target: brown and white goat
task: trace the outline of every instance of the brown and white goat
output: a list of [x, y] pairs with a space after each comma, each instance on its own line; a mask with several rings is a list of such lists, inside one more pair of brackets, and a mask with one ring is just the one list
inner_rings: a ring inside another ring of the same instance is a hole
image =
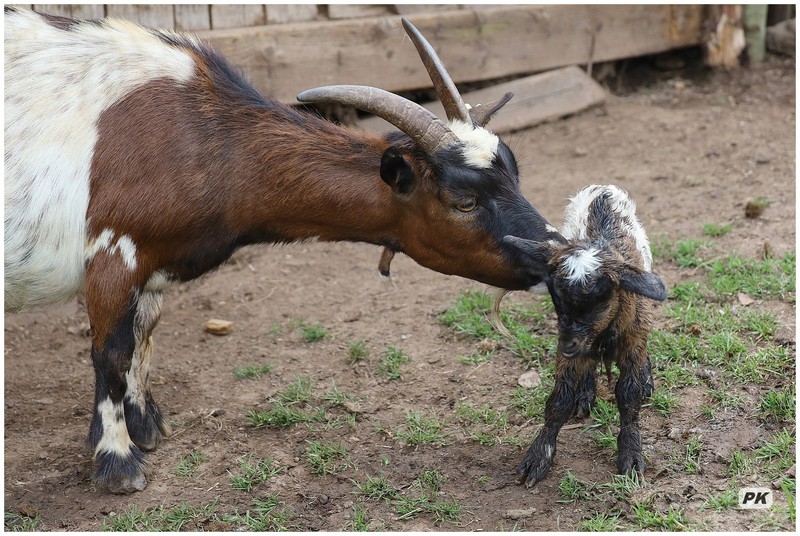
[[94, 409], [88, 440], [95, 462], [94, 482], [118, 494], [144, 489], [148, 481], [143, 451], [153, 450], [170, 430], [152, 396], [148, 382], [153, 332], [161, 313], [163, 288], [211, 272], [241, 246], [257, 243], [284, 243], [308, 239], [368, 242], [386, 248], [379, 268], [387, 273], [393, 252], [404, 252], [424, 267], [509, 289], [528, 288], [539, 281], [502, 239], [506, 234], [537, 240], [562, 238], [520, 193], [517, 164], [510, 149], [484, 126], [509, 97], [468, 110], [429, 44], [407, 20], [402, 22], [428, 68], [447, 111], [447, 124], [414, 103], [376, 88], [349, 86], [318, 88], [299, 95], [301, 102], [341, 102], [375, 113], [397, 126], [402, 132], [379, 136], [345, 128], [264, 98], [235, 71], [225, 59], [192, 37], [148, 29], [121, 20], [79, 21], [6, 6], [4, 23], [5, 137], [5, 311], [15, 311], [69, 299], [83, 291], [92, 329], [92, 357], [96, 381]]
[[651, 395], [653, 388], [651, 368], [646, 348], [655, 302], [667, 299], [666, 288], [659, 277], [651, 273], [652, 257], [646, 233], [635, 215], [635, 204], [625, 191], [615, 186], [593, 186], [585, 187], [571, 201], [565, 212], [565, 223], [562, 233], [569, 243], [538, 242], [507, 236], [506, 241], [517, 246], [521, 255], [546, 282], [557, 314], [559, 331], [554, 389], [545, 405], [545, 422], [516, 471], [527, 486], [532, 486], [547, 474], [556, 451], [556, 435], [571, 416], [587, 417], [595, 399], [595, 372], [601, 360], [609, 370], [611, 361], [616, 361], [620, 372], [615, 391], [620, 417], [617, 469], [622, 475], [634, 471], [643, 474], [646, 469], [639, 428], [639, 412], [644, 399]]

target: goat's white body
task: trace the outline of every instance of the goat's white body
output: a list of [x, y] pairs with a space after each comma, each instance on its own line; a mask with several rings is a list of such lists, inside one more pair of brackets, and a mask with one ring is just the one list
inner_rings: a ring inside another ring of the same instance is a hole
[[120, 254], [129, 269], [136, 264], [136, 247], [128, 236], [117, 236], [111, 228], [91, 242], [87, 236], [87, 209], [89, 204], [91, 163], [97, 138], [97, 122], [104, 111], [143, 84], [155, 79], [168, 77], [180, 82], [189, 80], [196, 70], [193, 59], [178, 48], [170, 46], [153, 33], [133, 24], [119, 20], [77, 24], [67, 30], [56, 28], [40, 16], [28, 11], [6, 13], [4, 43], [5, 243], [5, 311], [13, 311], [69, 299], [82, 289], [86, 264], [99, 250]]
[[[565, 212], [562, 234], [567, 240], [582, 240], [587, 238], [589, 207], [596, 197], [606, 192], [610, 193], [611, 206], [622, 228], [634, 241], [642, 257], [644, 270], [648, 272], [652, 271], [652, 256], [646, 232], [636, 216], [636, 207], [634, 202], [624, 190], [614, 185], [592, 185], [584, 188], [571, 198]], [[580, 279], [584, 278], [587, 272], [592, 272], [596, 267], [592, 256], [587, 254], [585, 259], [575, 259], [576, 265], [581, 264], [575, 268], [576, 278]]]

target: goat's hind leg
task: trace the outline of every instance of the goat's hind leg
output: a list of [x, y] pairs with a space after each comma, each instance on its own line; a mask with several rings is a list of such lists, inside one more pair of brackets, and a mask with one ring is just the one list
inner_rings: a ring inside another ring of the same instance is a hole
[[160, 317], [163, 299], [162, 292], [143, 292], [138, 301], [133, 327], [135, 343], [131, 367], [126, 376], [127, 386], [124, 401], [125, 415], [128, 432], [134, 443], [144, 451], [153, 451], [163, 439], [171, 434], [171, 430], [152, 396], [149, 385], [149, 371], [153, 348], [152, 333]]
[[578, 418], [585, 418], [589, 416], [591, 409], [594, 405], [596, 394], [596, 386], [594, 370], [589, 368], [582, 376], [578, 383], [576, 395], [575, 414]]
[[643, 475], [647, 467], [647, 463], [643, 453], [639, 423], [639, 415], [641, 406], [644, 400], [652, 394], [653, 384], [649, 360], [646, 356], [643, 361], [636, 363], [629, 362], [619, 363], [620, 369], [620, 375], [615, 392], [620, 415], [620, 431], [618, 437], [618, 461], [617, 466], [619, 474], [629, 474], [633, 472]]

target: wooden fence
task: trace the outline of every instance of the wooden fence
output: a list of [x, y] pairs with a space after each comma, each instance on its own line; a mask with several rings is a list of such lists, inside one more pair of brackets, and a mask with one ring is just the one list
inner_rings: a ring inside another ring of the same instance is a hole
[[407, 16], [433, 43], [456, 82], [479, 81], [536, 72], [567, 65], [614, 60], [700, 44], [703, 39], [704, 7], [696, 5], [375, 5], [322, 4], [262, 5], [32, 5], [38, 11], [80, 18], [121, 17], [152, 27], [193, 32], [223, 52], [233, 63], [240, 67], [260, 90], [284, 102], [293, 103], [298, 91], [313, 86], [338, 83], [367, 84], [398, 92], [423, 87], [430, 83], [409, 40], [403, 37], [399, 16]]

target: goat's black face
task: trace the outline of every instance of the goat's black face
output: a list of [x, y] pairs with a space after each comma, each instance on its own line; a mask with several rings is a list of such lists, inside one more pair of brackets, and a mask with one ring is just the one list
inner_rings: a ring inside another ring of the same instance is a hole
[[592, 353], [593, 346], [599, 334], [607, 329], [614, 317], [617, 307], [617, 298], [614, 284], [607, 274], [597, 274], [591, 280], [582, 282], [573, 282], [558, 278], [548, 278], [548, 286], [557, 315], [559, 331], [558, 348], [563, 356], [569, 358], [580, 358]]
[[[440, 272], [458, 275], [510, 290], [527, 289], [541, 281], [541, 277], [530, 269], [511, 246], [503, 240], [504, 236], [511, 235], [538, 240], [563, 240], [560, 235], [523, 196], [520, 190], [517, 164], [513, 154], [505, 144], [499, 141], [495, 151], [482, 161], [475, 155], [466, 154], [461, 146], [442, 151], [429, 159], [424, 159], [427, 169], [415, 166], [415, 183], [405, 196], [414, 212], [406, 221], [408, 239], [403, 241], [403, 251], [421, 264]], [[422, 156], [418, 153], [407, 162], [420, 162]]]

